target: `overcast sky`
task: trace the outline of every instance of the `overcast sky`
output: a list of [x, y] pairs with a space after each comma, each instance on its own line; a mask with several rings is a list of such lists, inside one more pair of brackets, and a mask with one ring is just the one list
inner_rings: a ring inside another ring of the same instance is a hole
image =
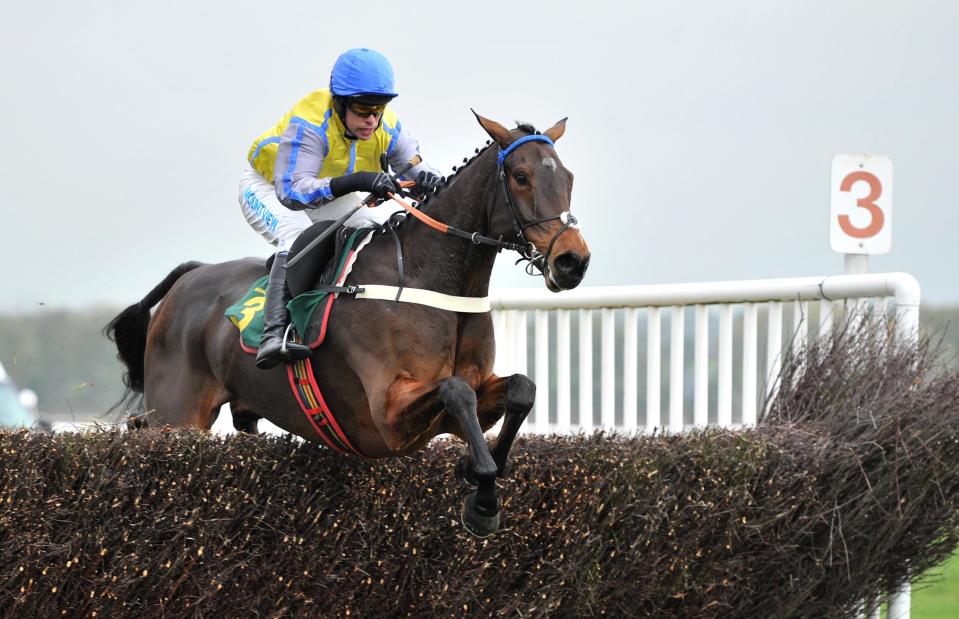
[[[1, 312], [135, 302], [182, 260], [220, 261], [270, 253], [270, 247], [246, 225], [237, 203], [238, 178], [249, 145], [307, 92], [326, 85], [335, 56], [352, 46], [374, 47], [392, 60], [401, 96], [393, 104], [403, 123], [419, 140], [426, 160], [444, 173], [487, 139], [468, 109], [506, 123], [527, 119], [543, 129], [568, 115], [567, 131], [556, 150], [576, 177], [572, 204], [594, 256], [584, 285], [639, 284], [815, 275], [841, 273], [843, 261], [829, 246], [830, 161], [836, 153], [873, 153], [892, 157], [895, 178], [892, 252], [870, 259], [870, 271], [907, 271], [919, 278], [926, 303], [959, 303], [959, 219], [955, 184], [959, 171], [959, 3], [870, 1], [738, 2], [482, 2], [469, 7], [451, 2], [388, 3], [203, 1], [11, 2], [0, 5], [0, 116], [5, 144], [0, 149]], [[542, 286], [503, 257], [494, 274], [494, 286]]]

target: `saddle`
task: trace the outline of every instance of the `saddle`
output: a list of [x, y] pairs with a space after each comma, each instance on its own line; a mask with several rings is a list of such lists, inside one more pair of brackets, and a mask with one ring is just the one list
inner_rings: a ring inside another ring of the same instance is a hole
[[[287, 270], [287, 284], [294, 296], [288, 305], [291, 320], [302, 341], [316, 349], [325, 338], [330, 310], [338, 292], [350, 292], [349, 288], [342, 285], [350, 271], [358, 253], [368, 243], [374, 232], [374, 228], [341, 228], [323, 240], [310, 250], [310, 259], [299, 261]], [[259, 346], [263, 328], [263, 309], [265, 302], [267, 275], [254, 282], [244, 297], [225, 311], [225, 316], [241, 331], [240, 346], [246, 352], [255, 353]], [[319, 221], [302, 233], [291, 248], [290, 260], [336, 222], [330, 221]], [[274, 255], [265, 262], [267, 271], [271, 268]]]

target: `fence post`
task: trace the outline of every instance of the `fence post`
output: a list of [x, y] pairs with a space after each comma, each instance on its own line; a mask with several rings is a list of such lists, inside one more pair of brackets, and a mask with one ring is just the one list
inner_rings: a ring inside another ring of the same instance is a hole
[[[918, 283], [913, 280], [903, 280], [896, 289], [896, 321], [895, 328], [901, 342], [918, 349], [919, 343], [919, 301], [920, 293]], [[909, 619], [911, 610], [911, 584], [908, 580], [898, 591], [889, 595], [888, 612], [888, 619]]]

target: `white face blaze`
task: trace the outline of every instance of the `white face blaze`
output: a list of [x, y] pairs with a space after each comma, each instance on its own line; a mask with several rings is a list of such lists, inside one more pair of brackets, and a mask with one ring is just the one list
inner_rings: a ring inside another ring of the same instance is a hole
[[555, 171], [557, 167], [556, 160], [551, 157], [545, 157], [542, 161], [543, 166], [551, 170], [551, 171]]

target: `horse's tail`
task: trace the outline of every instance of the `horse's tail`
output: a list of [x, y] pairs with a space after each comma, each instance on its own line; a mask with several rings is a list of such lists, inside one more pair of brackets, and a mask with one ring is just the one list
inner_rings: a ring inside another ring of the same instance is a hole
[[106, 325], [103, 332], [110, 340], [116, 343], [118, 352], [117, 357], [128, 368], [122, 379], [127, 388], [127, 393], [118, 405], [123, 403], [131, 393], [142, 393], [144, 388], [144, 358], [146, 349], [147, 335], [151, 314], [151, 308], [155, 305], [166, 295], [181, 276], [203, 265], [203, 263], [192, 261], [181, 264], [175, 268], [139, 302], [129, 306]]

